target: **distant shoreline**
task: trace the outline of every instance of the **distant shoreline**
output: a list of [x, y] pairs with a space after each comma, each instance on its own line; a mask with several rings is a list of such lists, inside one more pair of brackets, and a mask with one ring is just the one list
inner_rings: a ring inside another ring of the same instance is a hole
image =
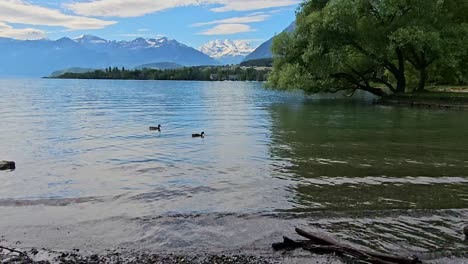
[[66, 80], [105, 80], [132, 81], [177, 81], [198, 82], [248, 82], [246, 83], [253, 82], [263, 83], [267, 81], [261, 81], [251, 80], [253, 81], [247, 80], [193, 80], [173, 79], [169, 80], [165, 79], [107, 79], [99, 78], [101, 79], [93, 78], [69, 78], [49, 77], [41, 77], [41, 79], [45, 79]]
[[236, 65], [230, 66], [209, 66], [187, 67], [175, 69], [147, 69], [149, 68], [129, 70], [124, 68], [110, 67], [103, 70], [97, 70], [85, 72], [66, 72], [57, 76], [44, 77], [44, 78], [59, 79], [93, 79], [98, 80], [102, 79], [109, 80], [159, 80], [163, 81], [167, 80], [184, 81], [256, 81], [261, 82], [266, 81], [271, 70], [269, 67], [256, 67], [252, 66], [248, 67]]

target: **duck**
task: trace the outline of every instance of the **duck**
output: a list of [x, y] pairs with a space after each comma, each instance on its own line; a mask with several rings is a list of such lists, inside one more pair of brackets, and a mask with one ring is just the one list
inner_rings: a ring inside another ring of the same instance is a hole
[[152, 127], [154, 126], [149, 127], [149, 130], [152, 131], [159, 131], [160, 133], [161, 129], [161, 125], [160, 124], [156, 127]]
[[201, 132], [201, 134], [192, 134], [193, 139], [194, 138], [199, 137], [204, 138], [205, 134], [205, 132]]
[[0, 170], [14, 170], [16, 169], [16, 165], [14, 161], [0, 161]]

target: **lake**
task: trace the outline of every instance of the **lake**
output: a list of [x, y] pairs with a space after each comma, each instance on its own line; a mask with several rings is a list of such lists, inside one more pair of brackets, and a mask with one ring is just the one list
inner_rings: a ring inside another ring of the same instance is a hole
[[[123, 247], [164, 251], [203, 250], [217, 251], [242, 250], [268, 253], [272, 242], [280, 241], [283, 235], [291, 235], [295, 226], [322, 231], [376, 250], [436, 258], [448, 255], [462, 256], [468, 247], [463, 240], [463, 226], [468, 224], [468, 112], [385, 107], [373, 105], [371, 96], [361, 95], [351, 100], [338, 96], [305, 96], [300, 93], [280, 92], [263, 89], [260, 83], [225, 82], [104, 81], [90, 80], [0, 80], [0, 160], [15, 160], [18, 168], [12, 172], [0, 172], [0, 229], [5, 241], [21, 241], [24, 246], [69, 249], [77, 247], [93, 250]], [[191, 133], [206, 132], [206, 138], [192, 138]], [[149, 126], [162, 125], [162, 132], [149, 131]]]

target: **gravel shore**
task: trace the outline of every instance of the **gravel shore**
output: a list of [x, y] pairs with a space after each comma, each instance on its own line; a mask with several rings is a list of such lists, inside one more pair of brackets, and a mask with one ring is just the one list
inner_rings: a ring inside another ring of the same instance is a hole
[[0, 249], [0, 263], [5, 264], [89, 264], [95, 264], [99, 263], [112, 264], [144, 264], [148, 263], [155, 264], [248, 264], [269, 264], [292, 263], [302, 264], [303, 263], [329, 263], [338, 264], [343, 262], [332, 256], [324, 257], [303, 256], [299, 257], [288, 256], [286, 255], [269, 257], [238, 254], [219, 254], [201, 253], [192, 255], [188, 254], [155, 254], [135, 251], [131, 252], [123, 253], [115, 251], [110, 251], [104, 254], [82, 254], [78, 249], [71, 252], [60, 252], [42, 249], [43, 250], [32, 249], [25, 251], [16, 248], [13, 252], [7, 249]]

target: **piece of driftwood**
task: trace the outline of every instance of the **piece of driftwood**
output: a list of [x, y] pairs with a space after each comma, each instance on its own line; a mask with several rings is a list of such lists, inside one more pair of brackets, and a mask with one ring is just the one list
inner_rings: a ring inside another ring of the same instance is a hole
[[[417, 258], [410, 258], [393, 255], [388, 254], [384, 254], [376, 252], [366, 252], [370, 255], [374, 257], [393, 262], [397, 263], [406, 264], [420, 263], [421, 261]], [[348, 245], [343, 245], [343, 244], [339, 242], [326, 237], [320, 236], [316, 234], [311, 233], [298, 228], [295, 228], [296, 232], [300, 235], [311, 240], [321, 241], [326, 244], [331, 245], [337, 245], [357, 250], [359, 250], [355, 248]]]
[[6, 250], [14, 253], [18, 253], [18, 254], [27, 258], [30, 259], [30, 257], [25, 253], [21, 251], [20, 251], [10, 248], [2, 246], [0, 246], [0, 250]]
[[318, 245], [309, 240], [295, 241], [287, 237], [283, 237], [284, 241], [280, 243], [273, 244], [273, 248], [276, 250], [291, 250], [299, 248], [302, 248], [317, 254], [330, 254], [345, 255], [357, 258], [361, 260], [369, 263], [378, 264], [395, 264], [395, 262], [391, 262], [376, 258], [370, 255], [366, 252], [352, 248], [334, 245]]
[[291, 250], [301, 248], [319, 254], [329, 254], [333, 253], [350, 256], [374, 264], [412, 264], [423, 263], [417, 258], [410, 258], [393, 255], [379, 253], [371, 251], [362, 250], [321, 235], [308, 232], [298, 228], [296, 228], [296, 232], [300, 235], [308, 239], [308, 240], [295, 241], [287, 237], [283, 237], [283, 242], [274, 244], [272, 245], [275, 250]]
[[16, 168], [15, 162], [11, 161], [0, 161], [0, 170], [15, 170]]

